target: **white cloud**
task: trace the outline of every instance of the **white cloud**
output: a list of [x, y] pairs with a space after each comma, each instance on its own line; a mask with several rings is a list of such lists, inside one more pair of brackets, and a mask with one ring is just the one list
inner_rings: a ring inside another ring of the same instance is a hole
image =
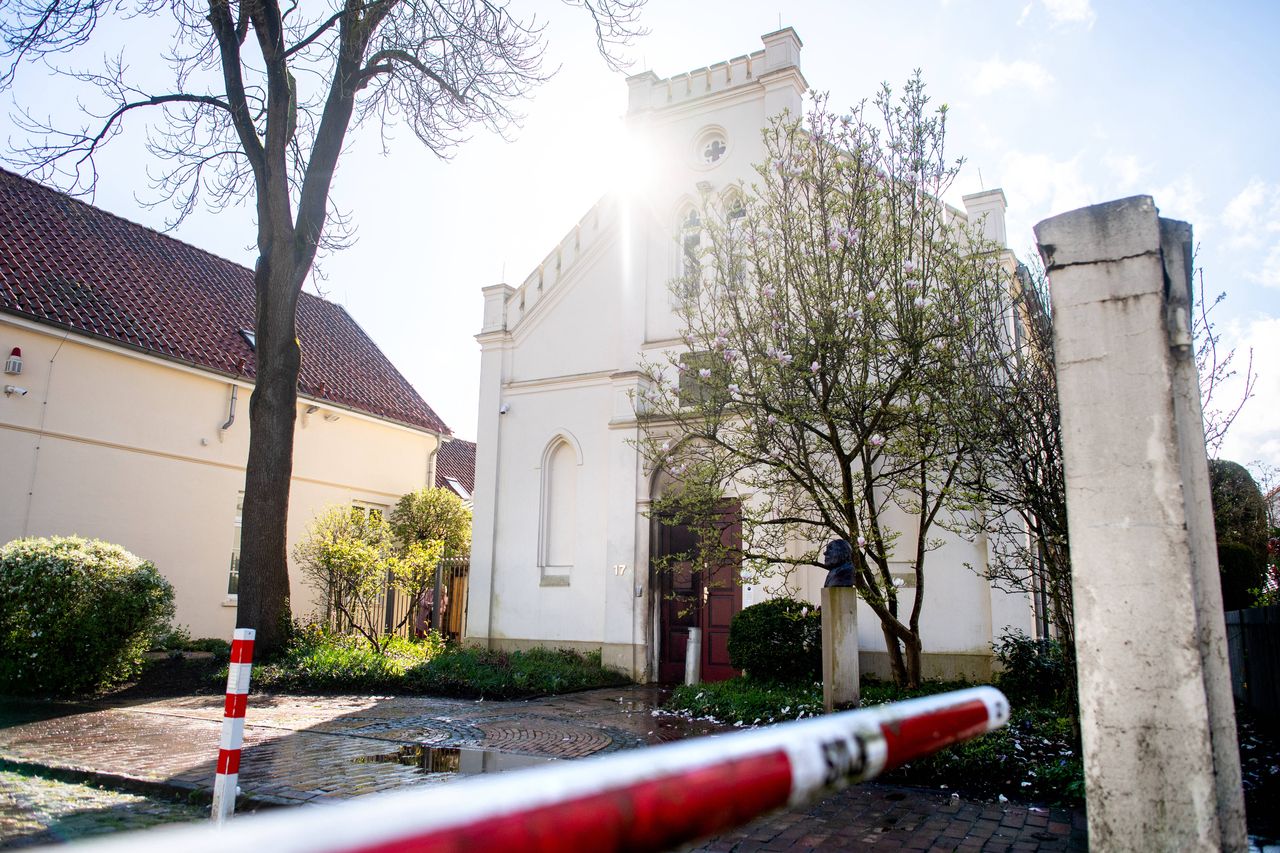
[[998, 58], [992, 58], [982, 63], [978, 68], [973, 81], [973, 88], [979, 95], [985, 95], [1007, 87], [1018, 86], [1025, 86], [1036, 92], [1044, 91], [1053, 81], [1053, 77], [1044, 67], [1034, 61], [1018, 60], [1006, 62]]
[[1081, 24], [1088, 28], [1092, 27], [1096, 19], [1096, 14], [1089, 0], [1044, 0], [1044, 6], [1054, 24]]
[[1103, 156], [1103, 162], [1112, 175], [1117, 193], [1126, 193], [1138, 190], [1141, 179], [1150, 172], [1150, 166], [1142, 163], [1137, 156], [1109, 153]]
[[1028, 2], [1023, 8], [1019, 17], [1016, 23], [1017, 26], [1021, 27], [1029, 17], [1034, 7], [1034, 2]]
[[1190, 222], [1198, 235], [1202, 235], [1212, 229], [1212, 218], [1204, 214], [1202, 208], [1204, 197], [1194, 179], [1190, 176], [1185, 174], [1164, 185], [1153, 188], [1149, 191], [1159, 210], [1161, 216]]
[[[1231, 248], [1245, 253], [1246, 263], [1243, 274], [1245, 278], [1270, 287], [1280, 287], [1280, 184], [1270, 184], [1255, 177], [1235, 196], [1224, 207], [1220, 220], [1228, 232], [1226, 243]], [[1248, 263], [1260, 259], [1261, 263]]]

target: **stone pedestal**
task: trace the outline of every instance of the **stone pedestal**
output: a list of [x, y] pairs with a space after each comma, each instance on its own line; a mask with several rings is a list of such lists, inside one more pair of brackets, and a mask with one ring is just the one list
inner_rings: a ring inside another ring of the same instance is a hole
[[828, 587], [822, 589], [821, 604], [823, 697], [825, 710], [829, 713], [838, 709], [858, 707], [860, 700], [860, 677], [857, 623], [857, 591], [851, 587]]

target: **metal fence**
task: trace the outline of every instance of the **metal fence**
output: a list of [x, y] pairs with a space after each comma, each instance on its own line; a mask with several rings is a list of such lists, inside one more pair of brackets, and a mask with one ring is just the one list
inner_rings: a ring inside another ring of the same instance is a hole
[[[432, 627], [451, 639], [459, 640], [465, 631], [467, 592], [469, 576], [469, 555], [442, 558], [437, 572], [440, 594], [440, 611], [438, 621], [434, 613], [435, 589], [429, 587], [419, 599], [398, 591], [391, 585], [390, 577], [367, 616], [363, 617], [360, 625], [371, 633], [394, 634], [407, 638], [415, 637], [423, 625]], [[329, 614], [330, 628], [343, 633], [355, 632], [357, 625], [353, 621], [345, 619], [332, 607]], [[415, 611], [415, 606], [421, 610], [421, 619]]]
[[1233, 693], [1236, 703], [1259, 715], [1275, 718], [1280, 717], [1280, 605], [1231, 611], [1225, 614]]

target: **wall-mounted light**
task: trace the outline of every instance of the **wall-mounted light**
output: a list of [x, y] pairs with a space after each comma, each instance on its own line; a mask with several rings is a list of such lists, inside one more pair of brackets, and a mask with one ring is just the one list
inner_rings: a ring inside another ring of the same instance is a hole
[[318, 406], [313, 404], [308, 406], [305, 410], [305, 414], [309, 415], [313, 414], [319, 410]]
[[327, 412], [323, 415], [323, 419], [328, 422], [335, 422], [340, 420], [340, 416], [331, 412]]
[[9, 375], [19, 375], [22, 371], [22, 362], [21, 351], [19, 347], [13, 347], [6, 361], [4, 372]]

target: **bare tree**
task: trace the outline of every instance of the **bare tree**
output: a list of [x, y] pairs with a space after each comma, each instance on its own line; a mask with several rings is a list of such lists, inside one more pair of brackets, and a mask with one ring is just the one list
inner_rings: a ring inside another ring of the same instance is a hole
[[1196, 269], [1198, 287], [1193, 320], [1193, 336], [1196, 342], [1196, 363], [1199, 380], [1206, 449], [1211, 458], [1217, 458], [1228, 431], [1238, 415], [1253, 394], [1257, 376], [1253, 369], [1253, 352], [1248, 352], [1239, 400], [1232, 399], [1225, 406], [1220, 402], [1222, 386], [1238, 374], [1234, 364], [1236, 349], [1220, 351], [1221, 336], [1209, 314], [1226, 298], [1225, 291], [1210, 299], [1205, 289], [1202, 269]]
[[1075, 666], [1070, 554], [1059, 401], [1054, 364], [1053, 322], [1047, 278], [1037, 257], [1028, 266], [1019, 265], [1008, 289], [995, 292], [992, 300], [978, 307], [982, 314], [974, 329], [988, 340], [983, 350], [992, 356], [980, 364], [989, 371], [976, 385], [985, 390], [979, 406], [981, 445], [968, 485], [974, 495], [973, 533], [986, 535], [988, 545], [987, 578], [999, 588], [1032, 594], [1038, 618], [1050, 624], [1057, 639], [1063, 644], [1069, 665]]
[[[172, 84], [162, 89], [132, 78], [122, 56], [90, 72], [54, 68], [96, 90], [103, 105], [84, 126], [69, 130], [24, 111], [17, 118], [31, 139], [10, 157], [36, 178], [56, 179], [72, 192], [91, 192], [99, 178], [94, 158], [136, 112], [152, 112], [147, 142], [162, 168], [156, 180], [162, 196], [175, 204], [179, 221], [203, 199], [216, 207], [252, 198], [256, 212], [256, 382], [250, 409], [251, 436], [246, 479], [238, 625], [257, 628], [259, 644], [268, 651], [281, 641], [289, 591], [285, 540], [300, 356], [294, 318], [299, 294], [320, 249], [343, 229], [331, 206], [330, 187], [349, 130], [367, 123], [385, 129], [404, 124], [432, 151], [444, 157], [477, 125], [502, 132], [519, 120], [512, 104], [549, 76], [542, 68], [546, 29], [535, 17], [517, 18], [506, 4], [487, 0], [332, 0], [325, 4], [283, 4], [275, 0], [13, 0], [0, 18], [0, 88], [10, 87], [24, 63], [46, 62], [88, 43], [105, 16], [149, 18], [172, 16], [175, 37], [163, 56], [173, 71]], [[565, 0], [591, 15], [598, 49], [612, 68], [620, 65], [617, 50], [639, 32], [636, 21], [645, 0]]]

